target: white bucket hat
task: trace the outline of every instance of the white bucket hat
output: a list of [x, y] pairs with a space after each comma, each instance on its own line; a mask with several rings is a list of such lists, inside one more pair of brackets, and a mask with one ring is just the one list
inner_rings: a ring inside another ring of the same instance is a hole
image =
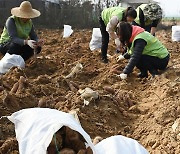
[[34, 18], [40, 16], [41, 13], [37, 10], [32, 8], [32, 6], [30, 2], [28, 1], [23, 1], [20, 5], [20, 7], [16, 7], [11, 9], [11, 14], [17, 17], [24, 18]]

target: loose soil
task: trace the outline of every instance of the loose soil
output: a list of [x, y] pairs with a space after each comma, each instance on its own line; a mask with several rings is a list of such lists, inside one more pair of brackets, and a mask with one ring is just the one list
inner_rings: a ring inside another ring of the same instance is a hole
[[[78, 109], [78, 115], [83, 128], [93, 138], [98, 135], [104, 138], [114, 135], [120, 134], [137, 140], [152, 154], [180, 154], [180, 136], [173, 132], [171, 127], [176, 119], [180, 118], [180, 43], [171, 41], [171, 31], [161, 31], [157, 32], [157, 36], [168, 49], [171, 55], [171, 59], [167, 70], [160, 75], [154, 78], [150, 76], [146, 79], [137, 79], [138, 70], [134, 69], [133, 73], [129, 76], [127, 80], [122, 80], [117, 76], [116, 72], [121, 72], [127, 63], [127, 60], [117, 63], [116, 60], [117, 54], [114, 53], [116, 47], [111, 40], [109, 47], [109, 53], [112, 57], [107, 65], [101, 62], [100, 53], [97, 51], [92, 52], [89, 48], [89, 44], [92, 32], [91, 30], [76, 30], [70, 38], [62, 38], [62, 30], [52, 30], [42, 29], [38, 31], [40, 38], [44, 39], [45, 43], [41, 53], [32, 64], [29, 60], [26, 63], [26, 67], [23, 71], [13, 67], [9, 72], [2, 76], [0, 82], [0, 113], [0, 117], [10, 115], [14, 112], [24, 108], [37, 107], [48, 107], [67, 112], [74, 109]], [[18, 154], [17, 143], [15, 139], [14, 125], [4, 117], [0, 121], [0, 153], [3, 153], [4, 147], [7, 149], [5, 153]], [[91, 101], [89, 105], [85, 106], [77, 90], [86, 88], [87, 87], [91, 88], [99, 93], [100, 97], [96, 100]], [[65, 76], [69, 74], [71, 70], [77, 63], [83, 64], [83, 69], [72, 78], [65, 79]], [[18, 85], [13, 92], [12, 89], [16, 82]], [[20, 81], [21, 76], [25, 77], [25, 81]]]

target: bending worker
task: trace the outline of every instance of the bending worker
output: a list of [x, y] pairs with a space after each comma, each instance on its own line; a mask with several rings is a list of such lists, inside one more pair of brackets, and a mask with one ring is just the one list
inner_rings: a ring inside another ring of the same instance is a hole
[[127, 9], [120, 7], [110, 7], [112, 8], [107, 8], [102, 11], [101, 16], [99, 20], [100, 24], [100, 28], [102, 36], [102, 41], [101, 52], [102, 60], [105, 64], [106, 63], [108, 62], [107, 56], [107, 52], [109, 40], [109, 36], [113, 39], [117, 39], [117, 35], [115, 34], [115, 30], [117, 26], [118, 23], [122, 21], [132, 22], [136, 17], [136, 10], [131, 7], [128, 7]]

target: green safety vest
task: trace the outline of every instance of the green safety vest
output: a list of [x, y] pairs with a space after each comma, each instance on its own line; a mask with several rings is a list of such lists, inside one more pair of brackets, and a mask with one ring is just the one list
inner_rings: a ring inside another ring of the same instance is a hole
[[[141, 26], [140, 19], [139, 14], [140, 16], [139, 11], [141, 8], [142, 12], [147, 4], [141, 4], [141, 5], [137, 7], [136, 12], [137, 12], [137, 16], [135, 20], [134, 21]], [[145, 24], [145, 26], [151, 25], [153, 21], [149, 19], [147, 21], [147, 18], [146, 20], [144, 16]]]
[[104, 9], [101, 14], [102, 19], [104, 22], [106, 26], [110, 20], [113, 16], [117, 16], [119, 21], [121, 21], [123, 17], [123, 14], [126, 9], [122, 7], [113, 7], [105, 9]]
[[140, 39], [141, 39], [145, 40], [147, 44], [146, 45], [142, 53], [143, 55], [147, 55], [157, 57], [161, 59], [165, 58], [169, 53], [165, 46], [155, 37], [148, 32], [144, 31], [144, 32], [138, 34], [134, 39], [129, 50], [128, 51], [128, 52], [131, 56], [133, 53], [133, 49], [135, 40]]
[[[22, 39], [26, 39], [28, 38], [32, 28], [32, 22], [30, 19], [29, 21], [25, 23], [21, 21], [18, 17], [12, 16], [8, 18], [13, 18], [15, 22], [17, 32], [17, 36]], [[0, 42], [1, 44], [9, 41], [10, 39], [10, 37], [7, 30], [6, 25], [3, 30], [3, 33], [1, 35]]]

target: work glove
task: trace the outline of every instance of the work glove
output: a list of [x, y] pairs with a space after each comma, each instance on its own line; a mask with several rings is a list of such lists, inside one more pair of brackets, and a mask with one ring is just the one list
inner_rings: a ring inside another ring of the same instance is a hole
[[117, 54], [121, 52], [119, 51], [121, 50], [117, 49], [115, 50], [115, 54]]
[[27, 45], [31, 47], [33, 49], [37, 46], [36, 41], [32, 40], [27, 40]]
[[127, 79], [127, 74], [122, 73], [118, 76], [123, 80]]
[[119, 55], [117, 58], [117, 62], [118, 62], [125, 59], [123, 55]]
[[120, 42], [119, 38], [116, 38], [115, 41], [116, 46], [119, 48], [120, 46]]

